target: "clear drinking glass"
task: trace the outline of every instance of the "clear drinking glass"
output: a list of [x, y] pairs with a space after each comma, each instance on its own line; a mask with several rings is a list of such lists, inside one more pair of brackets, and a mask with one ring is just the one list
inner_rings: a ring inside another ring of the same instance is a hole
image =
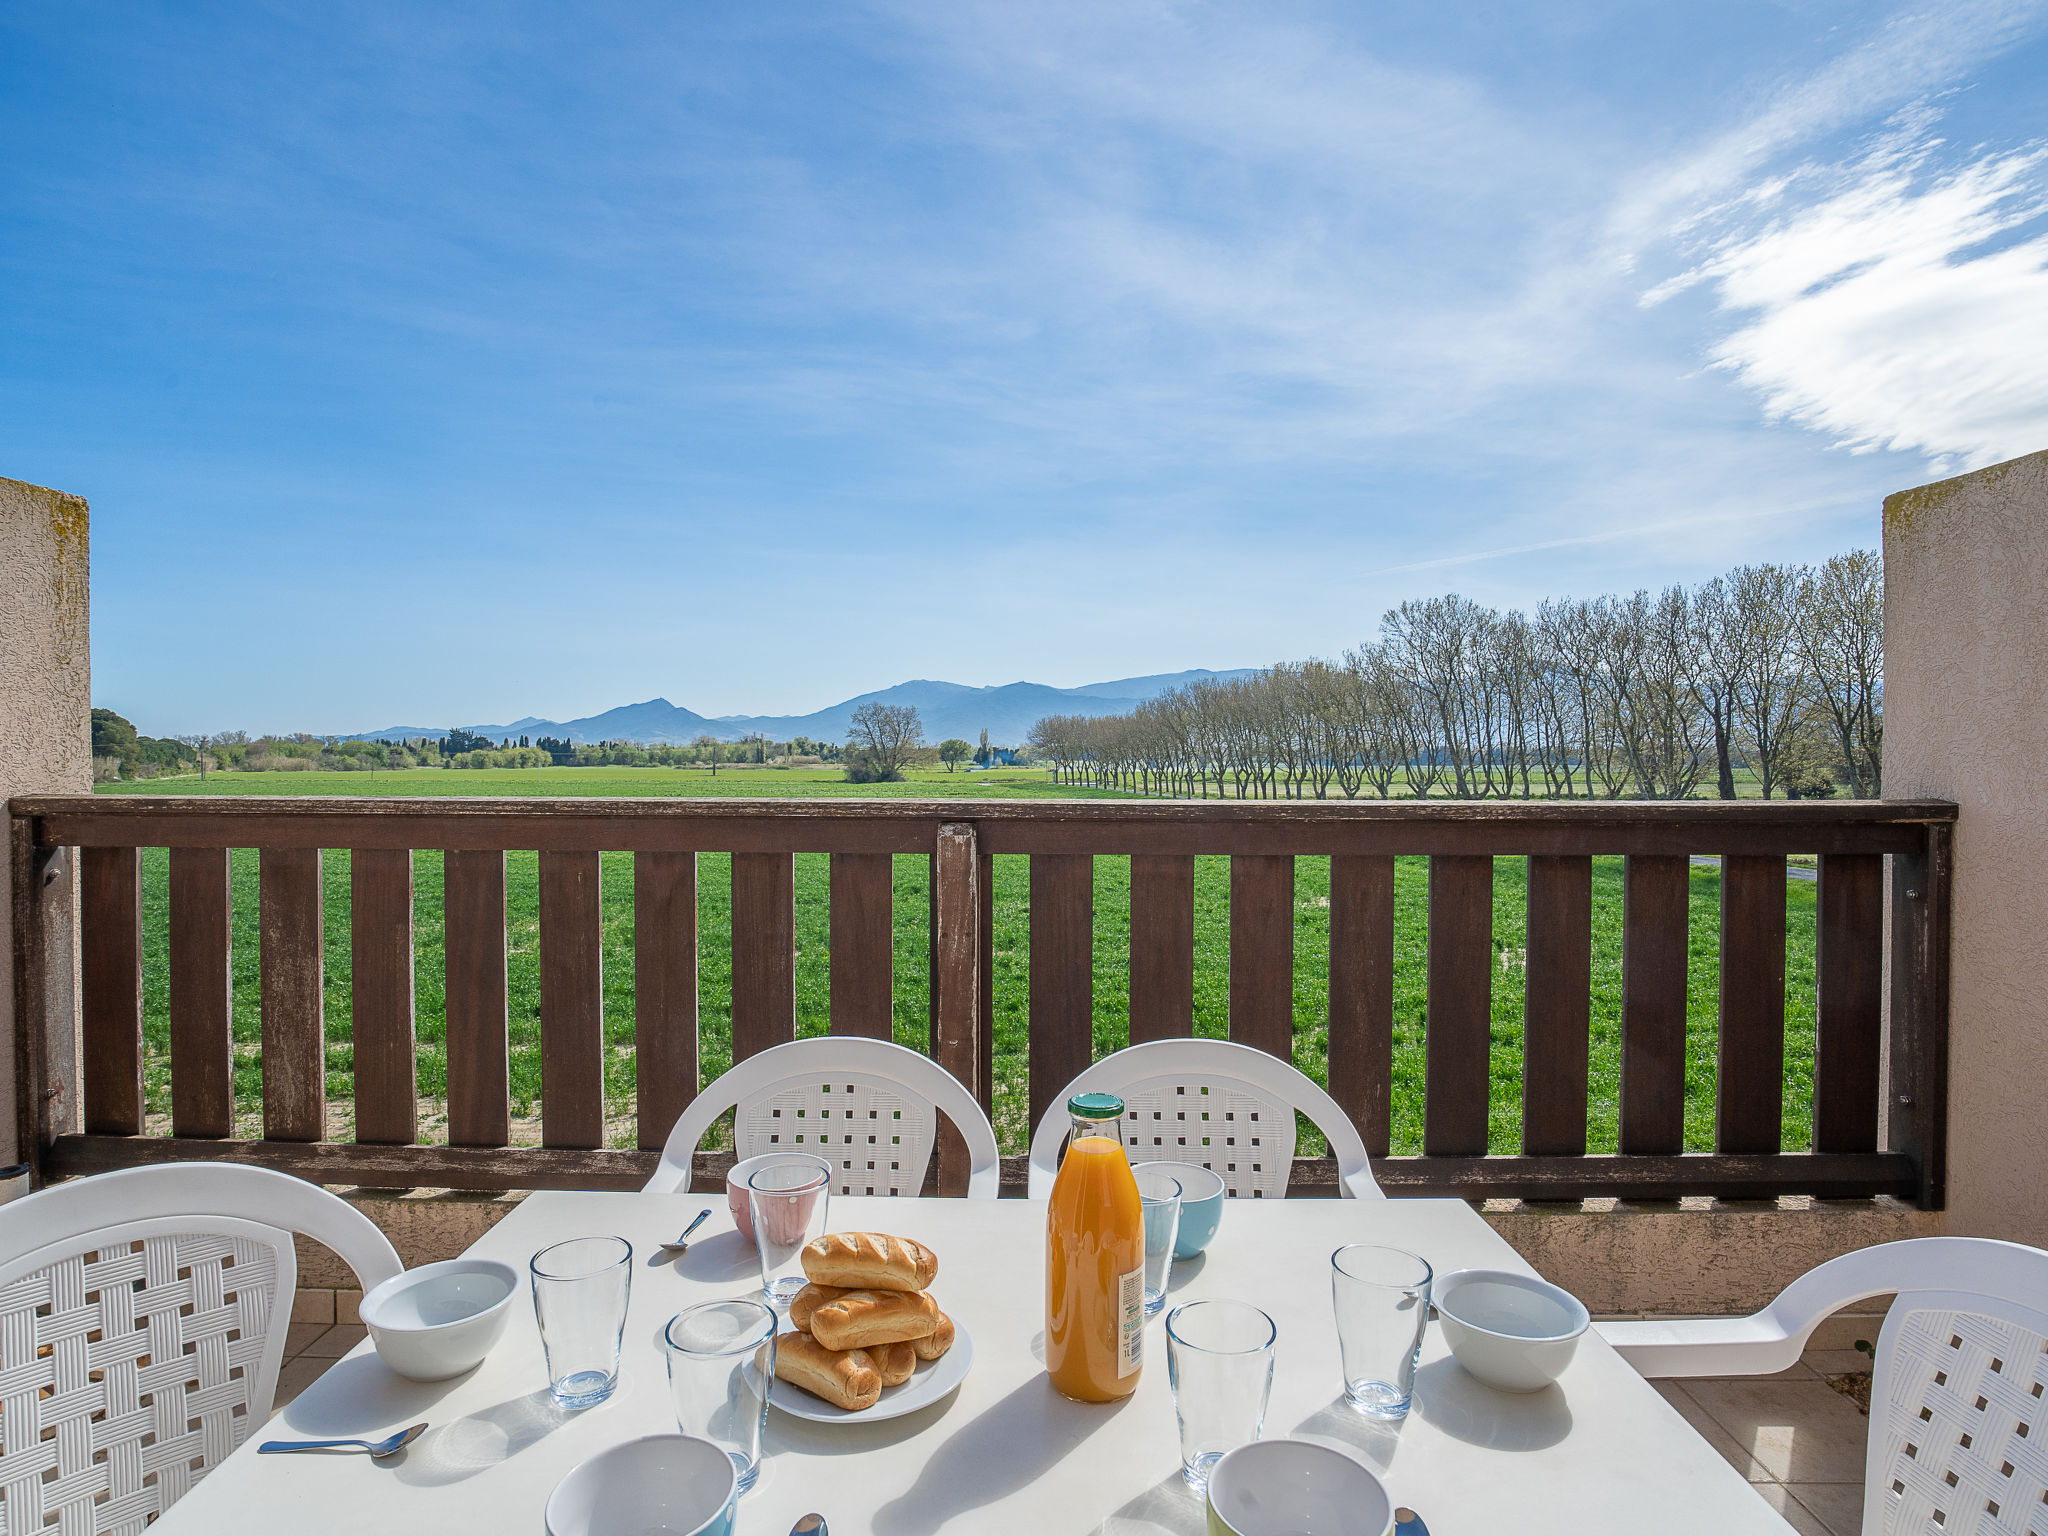
[[1169, 1173], [1155, 1168], [1133, 1170], [1140, 1196], [1145, 1230], [1145, 1261], [1143, 1287], [1144, 1313], [1149, 1320], [1164, 1307], [1178, 1228], [1180, 1210], [1181, 1184]]
[[1214, 1300], [1180, 1304], [1166, 1316], [1169, 1375], [1179, 1428], [1183, 1480], [1198, 1493], [1205, 1491], [1211, 1468], [1225, 1453], [1260, 1437], [1274, 1371], [1276, 1328], [1271, 1318], [1258, 1308], [1236, 1301]]
[[775, 1365], [777, 1315], [773, 1308], [753, 1300], [723, 1300], [691, 1306], [673, 1318], [663, 1333], [670, 1389], [679, 1431], [708, 1439], [725, 1449], [737, 1468], [739, 1491], [750, 1489], [759, 1474], [763, 1435]]
[[830, 1168], [814, 1157], [799, 1156], [758, 1169], [748, 1180], [750, 1209], [759, 1257], [764, 1295], [778, 1308], [785, 1308], [808, 1281], [797, 1259], [805, 1246], [826, 1230], [831, 1178]]
[[1338, 1249], [1331, 1258], [1333, 1304], [1339, 1337], [1345, 1396], [1354, 1409], [1381, 1420], [1405, 1418], [1412, 1399], [1416, 1366], [1427, 1317], [1433, 1272], [1429, 1264], [1417, 1255], [1393, 1248], [1354, 1243]]
[[569, 1408], [584, 1408], [607, 1400], [616, 1386], [632, 1276], [632, 1247], [620, 1237], [592, 1237], [561, 1242], [539, 1251], [530, 1262], [534, 1306], [546, 1360], [550, 1391], [556, 1403]]

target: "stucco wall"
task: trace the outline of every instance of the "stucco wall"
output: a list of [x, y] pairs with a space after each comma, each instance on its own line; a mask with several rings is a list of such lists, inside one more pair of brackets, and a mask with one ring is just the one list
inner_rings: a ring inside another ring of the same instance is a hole
[[[0, 802], [18, 794], [89, 791], [91, 783], [90, 718], [88, 505], [82, 498], [0, 477]], [[9, 981], [0, 987], [0, 1105], [0, 1163], [15, 1161], [15, 1074], [11, 873], [0, 881], [0, 975]], [[0, 838], [0, 867], [7, 859], [5, 840]]]
[[2042, 970], [2048, 947], [2048, 451], [1888, 497], [1884, 506], [1886, 692], [1883, 784], [1889, 797], [1940, 796], [1958, 802], [1952, 911], [1947, 1231], [2048, 1245], [2048, 994]]

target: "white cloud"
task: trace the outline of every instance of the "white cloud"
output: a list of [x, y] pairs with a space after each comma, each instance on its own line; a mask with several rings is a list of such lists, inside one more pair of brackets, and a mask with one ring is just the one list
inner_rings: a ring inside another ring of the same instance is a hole
[[1918, 451], [1937, 461], [1937, 469], [1976, 467], [2048, 445], [2048, 231], [2027, 230], [2048, 211], [2048, 147], [1980, 152], [1956, 167], [1936, 168], [1942, 142], [1922, 133], [1906, 144], [1891, 139], [1846, 166], [1809, 166], [1754, 189], [1717, 214], [1723, 231], [1692, 269], [1645, 294], [1646, 306], [1696, 284], [1710, 286], [1721, 312], [1744, 318], [1708, 350], [1710, 359], [1761, 397], [1768, 415], [1822, 433], [1850, 451]]

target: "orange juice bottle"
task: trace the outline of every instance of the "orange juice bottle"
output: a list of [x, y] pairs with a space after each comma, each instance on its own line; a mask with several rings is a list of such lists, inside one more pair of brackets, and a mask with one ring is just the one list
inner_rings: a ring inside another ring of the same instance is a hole
[[1118, 1400], [1135, 1390], [1143, 1361], [1145, 1226], [1139, 1194], [1120, 1136], [1124, 1102], [1111, 1094], [1089, 1093], [1070, 1099], [1071, 1139], [1052, 1191], [1048, 1215], [1045, 1362], [1054, 1387], [1068, 1398], [1098, 1402]]

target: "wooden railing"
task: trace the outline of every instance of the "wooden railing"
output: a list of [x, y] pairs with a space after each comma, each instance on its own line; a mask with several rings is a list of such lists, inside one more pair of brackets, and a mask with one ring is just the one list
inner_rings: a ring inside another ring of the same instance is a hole
[[[699, 1080], [696, 855], [731, 853], [733, 1059], [793, 1037], [794, 854], [830, 854], [830, 1028], [888, 1038], [892, 1021], [892, 858], [913, 853], [931, 861], [930, 1053], [990, 1106], [994, 856], [1030, 857], [1029, 1096], [1032, 1123], [1093, 1049], [1093, 858], [1130, 855], [1130, 1038], [1189, 1034], [1194, 1016], [1195, 855], [1228, 855], [1230, 1037], [1288, 1057], [1293, 1052], [1294, 859], [1329, 855], [1328, 1081], [1391, 1192], [1548, 1199], [1893, 1195], [1940, 1206], [1945, 1114], [1948, 860], [1955, 806], [1938, 802], [1595, 803], [285, 799], [68, 796], [11, 802], [21, 1139], [48, 1177], [191, 1155], [257, 1161], [332, 1183], [477, 1188], [636, 1187]], [[1528, 856], [1522, 1150], [1488, 1156], [1493, 858]], [[1428, 856], [1428, 989], [1423, 1156], [1387, 1157], [1393, 1104], [1395, 857]], [[599, 851], [632, 854], [638, 1149], [604, 1148]], [[505, 852], [538, 851], [542, 1146], [509, 1148]], [[1722, 858], [1716, 1149], [1684, 1152], [1689, 855]], [[1587, 1156], [1592, 858], [1625, 855], [1618, 1151]], [[412, 850], [444, 850], [448, 1145], [418, 1144]], [[1785, 1054], [1786, 858], [1819, 855], [1812, 1151], [1780, 1151]], [[230, 848], [260, 849], [262, 1137], [236, 1140], [230, 1067]], [[321, 849], [350, 849], [355, 1141], [325, 1141]], [[139, 857], [141, 848], [168, 848], [170, 1135], [145, 1133]], [[941, 1146], [939, 1187], [965, 1184], [958, 1145]], [[75, 993], [69, 891], [80, 896]]]

